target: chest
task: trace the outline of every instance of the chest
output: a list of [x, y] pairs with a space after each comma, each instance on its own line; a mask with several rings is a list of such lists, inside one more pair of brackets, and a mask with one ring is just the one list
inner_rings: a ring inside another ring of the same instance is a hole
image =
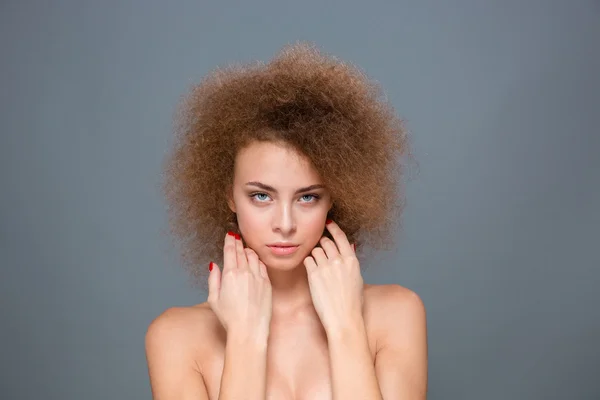
[[300, 324], [295, 326], [283, 324], [272, 330], [269, 342], [267, 362], [267, 400], [285, 399], [296, 400], [308, 399], [323, 400], [331, 399], [331, 373], [329, 365], [329, 354], [326, 334], [320, 324]]
[[[266, 400], [330, 400], [332, 396], [331, 375], [327, 337], [320, 324], [312, 324], [282, 324], [271, 328], [267, 353], [267, 375]], [[224, 357], [225, 343], [221, 344], [211, 358], [209, 370], [205, 377], [207, 386], [211, 399], [216, 399], [218, 395], [224, 363]], [[370, 344], [372, 355], [375, 351], [374, 345]]]

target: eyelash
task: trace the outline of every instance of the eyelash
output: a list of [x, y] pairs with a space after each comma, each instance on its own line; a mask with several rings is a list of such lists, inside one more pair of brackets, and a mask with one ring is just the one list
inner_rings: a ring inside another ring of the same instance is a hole
[[[249, 195], [250, 198], [253, 198], [251, 199], [260, 203], [264, 203], [265, 201], [256, 200], [255, 197], [255, 196], [259, 195], [263, 195], [267, 196], [269, 195], [263, 192], [254, 192]], [[301, 196], [301, 198], [303, 197], [310, 196], [314, 198], [314, 201], [309, 201], [305, 203], [312, 203], [316, 202], [320, 198], [319, 195], [315, 194], [305, 194]]]

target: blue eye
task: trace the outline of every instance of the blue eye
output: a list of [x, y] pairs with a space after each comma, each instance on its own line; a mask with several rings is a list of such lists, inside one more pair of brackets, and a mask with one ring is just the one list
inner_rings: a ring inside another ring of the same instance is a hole
[[[263, 202], [267, 200], [266, 198], [268, 198], [268, 195], [264, 193], [254, 193], [250, 195], [250, 197], [259, 201], [259, 202]], [[257, 198], [257, 196], [262, 196], [267, 197], [261, 199]]]
[[[303, 199], [308, 197], [314, 199], [315, 202], [319, 197], [316, 195], [310, 194], [306, 194], [308, 195], [304, 195], [300, 198], [304, 198]], [[306, 202], [310, 202], [311, 199], [310, 199]]]
[[[269, 199], [269, 195], [265, 193], [260, 192], [256, 192], [249, 195], [249, 197], [254, 201], [261, 203], [267, 202]], [[308, 203], [312, 203], [316, 202], [319, 198], [319, 196], [315, 194], [307, 194], [301, 196], [302, 202]]]

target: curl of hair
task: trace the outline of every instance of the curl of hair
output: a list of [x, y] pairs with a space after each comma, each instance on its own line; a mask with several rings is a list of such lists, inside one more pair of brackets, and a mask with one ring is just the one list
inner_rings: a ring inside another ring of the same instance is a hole
[[178, 242], [184, 264], [199, 282], [205, 282], [209, 262], [213, 261], [222, 266], [224, 236], [229, 229], [238, 232], [235, 217], [227, 205], [227, 196], [232, 186], [235, 157], [240, 149], [255, 141], [270, 141], [291, 147], [309, 159], [320, 174], [335, 202], [328, 216], [337, 222], [357, 249], [360, 258], [365, 249], [388, 249], [405, 203], [401, 190], [402, 155], [408, 154], [408, 135], [393, 108], [382, 95], [382, 89], [356, 67], [319, 51], [314, 45], [299, 42], [284, 47], [269, 63], [256, 62], [243, 65], [231, 65], [214, 70], [193, 86], [180, 103], [175, 118], [175, 143], [164, 164], [164, 191], [167, 202], [171, 233]]

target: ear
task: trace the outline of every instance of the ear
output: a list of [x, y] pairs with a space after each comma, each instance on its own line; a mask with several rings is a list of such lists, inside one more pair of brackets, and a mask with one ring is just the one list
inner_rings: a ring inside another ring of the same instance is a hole
[[226, 194], [227, 192], [226, 198], [227, 196], [227, 202], [230, 209], [233, 213], [236, 213], [236, 208], [235, 203], [233, 199], [233, 196], [232, 187], [228, 187], [227, 191]]
[[235, 213], [237, 212], [235, 206], [235, 204], [231, 198], [230, 199], [229, 197], [227, 202], [230, 209], [233, 213]]

